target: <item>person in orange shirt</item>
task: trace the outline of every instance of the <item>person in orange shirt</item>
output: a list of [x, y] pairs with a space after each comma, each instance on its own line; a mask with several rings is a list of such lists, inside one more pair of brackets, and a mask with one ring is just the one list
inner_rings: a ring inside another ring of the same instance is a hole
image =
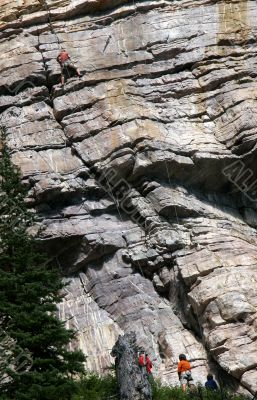
[[188, 384], [190, 388], [194, 388], [194, 383], [191, 372], [191, 366], [189, 362], [184, 354], [180, 354], [179, 357], [178, 369], [178, 373], [182, 389], [185, 393], [187, 386]]

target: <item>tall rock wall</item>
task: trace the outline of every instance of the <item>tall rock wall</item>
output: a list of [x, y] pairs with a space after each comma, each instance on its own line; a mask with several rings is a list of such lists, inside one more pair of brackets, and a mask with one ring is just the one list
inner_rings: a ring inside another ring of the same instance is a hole
[[[176, 365], [179, 352], [187, 353], [192, 360], [194, 378], [203, 382], [209, 365], [225, 372], [235, 383], [253, 392], [257, 389], [257, 204], [256, 158], [257, 86], [257, 6], [255, 0], [147, 0], [141, 1], [125, 0], [36, 0], [10, 1], [0, 0], [0, 125], [4, 129], [13, 160], [21, 169], [24, 182], [29, 188], [28, 205], [36, 210], [41, 231], [41, 241], [51, 257], [58, 263], [69, 283], [66, 297], [60, 308], [60, 317], [79, 332], [77, 344], [86, 352], [89, 368], [103, 372], [113, 360], [110, 352], [119, 334], [136, 330], [138, 343], [149, 352], [154, 362], [154, 373], [170, 384], [177, 383]], [[60, 69], [56, 59], [61, 47], [66, 47], [84, 74], [83, 79], [68, 75], [64, 90], [60, 86]]]

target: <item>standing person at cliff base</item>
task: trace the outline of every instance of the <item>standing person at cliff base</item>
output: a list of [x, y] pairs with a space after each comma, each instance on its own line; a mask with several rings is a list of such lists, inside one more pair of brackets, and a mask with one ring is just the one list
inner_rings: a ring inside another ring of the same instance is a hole
[[153, 365], [150, 359], [148, 354], [146, 352], [146, 364], [145, 362], [147, 373], [150, 374], [151, 374], [151, 372]]
[[208, 374], [207, 376], [207, 380], [205, 384], [206, 389], [213, 391], [214, 391], [218, 390], [218, 386], [216, 382], [213, 378], [213, 375], [212, 374]]
[[193, 378], [191, 372], [191, 366], [184, 353], [179, 355], [178, 372], [179, 378], [181, 385], [183, 391], [185, 392], [188, 385], [191, 389], [192, 388], [194, 387], [194, 383]]
[[68, 53], [65, 49], [62, 49], [60, 53], [57, 58], [57, 60], [61, 67], [61, 85], [64, 86], [65, 79], [64, 75], [65, 67], [68, 71], [68, 68], [75, 70], [78, 76], [81, 77], [82, 75], [79, 70], [72, 61]]

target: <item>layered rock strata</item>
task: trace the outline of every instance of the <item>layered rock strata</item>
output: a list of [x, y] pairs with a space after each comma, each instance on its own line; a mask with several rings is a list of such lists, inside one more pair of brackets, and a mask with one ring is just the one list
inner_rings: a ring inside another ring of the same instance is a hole
[[[24, 183], [29, 187], [28, 205], [37, 211], [43, 245], [60, 266], [69, 281], [66, 298], [60, 308], [60, 317], [78, 331], [78, 344], [88, 356], [88, 367], [102, 372], [113, 362], [110, 351], [119, 334], [135, 330], [138, 342], [150, 352], [155, 366], [154, 373], [169, 383], [177, 383], [176, 365], [179, 352], [187, 353], [192, 360], [194, 378], [203, 383], [209, 362], [215, 362], [216, 370], [226, 372], [228, 379], [252, 392], [257, 391], [257, 235], [256, 131], [257, 63], [256, 48], [257, 26], [257, 6], [254, 0], [112, 1], [90, 0], [5, 2], [0, 0], [0, 120], [14, 163], [21, 168]], [[63, 90], [59, 86], [60, 70], [56, 59], [61, 47], [66, 47], [84, 74], [81, 80], [70, 74]]]

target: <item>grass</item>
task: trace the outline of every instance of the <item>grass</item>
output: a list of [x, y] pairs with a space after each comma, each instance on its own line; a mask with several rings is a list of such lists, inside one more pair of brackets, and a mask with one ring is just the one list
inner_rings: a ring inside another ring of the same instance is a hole
[[[194, 391], [185, 393], [183, 393], [180, 387], [164, 386], [158, 381], [152, 381], [153, 400], [249, 400], [250, 398], [246, 396], [233, 394], [225, 391], [211, 392], [202, 387], [196, 387]], [[116, 379], [111, 373], [103, 377], [90, 373], [78, 382], [77, 391], [72, 400], [118, 400], [118, 388]]]
[[213, 400], [247, 400], [251, 399], [245, 396], [233, 394], [226, 391], [220, 391], [215, 392], [207, 390], [200, 386], [196, 387], [192, 392], [183, 393], [180, 387], [165, 386], [161, 385], [159, 381], [155, 381], [152, 385], [153, 391], [153, 400]]

